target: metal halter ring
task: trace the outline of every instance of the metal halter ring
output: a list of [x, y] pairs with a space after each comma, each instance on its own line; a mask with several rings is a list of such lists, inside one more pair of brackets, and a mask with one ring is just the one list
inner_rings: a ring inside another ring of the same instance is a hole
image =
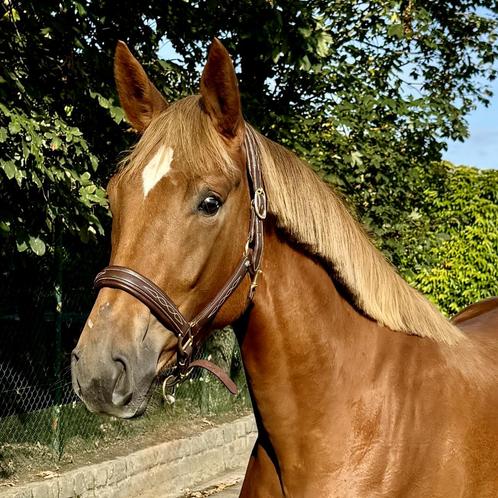
[[263, 188], [257, 188], [255, 191], [253, 201], [254, 210], [257, 216], [262, 220], [266, 219], [267, 213], [267, 201], [266, 194]]

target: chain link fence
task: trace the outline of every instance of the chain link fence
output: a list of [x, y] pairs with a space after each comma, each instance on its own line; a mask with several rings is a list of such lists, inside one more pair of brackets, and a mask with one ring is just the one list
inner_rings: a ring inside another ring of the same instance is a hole
[[234, 398], [206, 372], [196, 372], [191, 379], [178, 388], [175, 405], [165, 405], [158, 385], [144, 417], [131, 421], [90, 414], [72, 391], [70, 373], [70, 353], [75, 345], [95, 297], [90, 287], [66, 288], [56, 281], [41, 287], [35, 293], [30, 286], [15, 285], [15, 280], [4, 279], [0, 294], [0, 484], [16, 483], [47, 476], [68, 466], [103, 460], [115, 451], [127, 452], [139, 444], [156, 443], [189, 430], [249, 411], [250, 402], [236, 339], [230, 329], [219, 331], [210, 338], [201, 354], [212, 359], [229, 372], [240, 388], [240, 394]]

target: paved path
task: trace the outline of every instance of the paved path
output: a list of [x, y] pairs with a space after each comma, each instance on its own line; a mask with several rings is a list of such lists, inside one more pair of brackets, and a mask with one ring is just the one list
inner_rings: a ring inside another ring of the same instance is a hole
[[[245, 468], [241, 468], [234, 471], [228, 472], [196, 487], [183, 494], [178, 496], [178, 498], [207, 498], [211, 497], [218, 498], [238, 498], [239, 496], [245, 471]], [[140, 498], [161, 498], [164, 494], [162, 486], [158, 486], [140, 494]]]
[[214, 495], [218, 498], [238, 498], [241, 490], [242, 482], [241, 480], [239, 483], [234, 486], [229, 487], [222, 491], [221, 491]]
[[209, 487], [209, 488], [186, 495], [189, 498], [199, 498], [210, 497], [212, 496], [216, 498], [238, 498], [241, 490], [242, 482], [241, 478], [236, 484], [232, 484], [233, 481], [225, 482], [218, 483], [218, 485], [214, 487]]

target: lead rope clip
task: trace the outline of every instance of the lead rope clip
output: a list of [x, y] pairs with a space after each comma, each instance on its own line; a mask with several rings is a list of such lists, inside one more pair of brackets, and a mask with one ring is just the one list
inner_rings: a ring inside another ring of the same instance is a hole
[[258, 279], [261, 273], [262, 275], [263, 271], [258, 269], [255, 273], [253, 280], [251, 282], [249, 293], [249, 300], [252, 300], [254, 295], [255, 291], [259, 284], [258, 283]]
[[176, 400], [176, 388], [178, 383], [178, 379], [174, 375], [170, 375], [164, 379], [162, 386], [162, 392], [163, 398], [168, 405], [173, 405]]

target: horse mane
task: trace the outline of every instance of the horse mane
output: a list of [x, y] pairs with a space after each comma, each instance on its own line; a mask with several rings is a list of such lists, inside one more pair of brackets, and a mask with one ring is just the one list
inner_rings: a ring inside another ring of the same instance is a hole
[[394, 330], [429, 338], [452, 345], [463, 337], [463, 333], [443, 316], [430, 301], [406, 282], [373, 244], [359, 223], [348, 210], [338, 195], [292, 152], [257, 133], [262, 162], [262, 171], [268, 198], [269, 212], [273, 214], [279, 227], [308, 251], [320, 258], [348, 289], [357, 307], [380, 324]]
[[[349, 291], [356, 306], [372, 319], [393, 330], [429, 338], [452, 345], [463, 337], [463, 333], [446, 319], [425, 297], [403, 280], [372, 242], [332, 188], [326, 184], [302, 161], [295, 154], [254, 131], [262, 160], [262, 172], [268, 199], [268, 210], [275, 218], [279, 228], [311, 254], [318, 257]], [[158, 117], [153, 120], [129, 155], [122, 161], [119, 176], [141, 171], [162, 143], [174, 146], [174, 157], [179, 159], [186, 174], [204, 174], [217, 169], [228, 175], [236, 175], [236, 170], [223, 142], [201, 105], [199, 96], [191, 96], [172, 104]]]

